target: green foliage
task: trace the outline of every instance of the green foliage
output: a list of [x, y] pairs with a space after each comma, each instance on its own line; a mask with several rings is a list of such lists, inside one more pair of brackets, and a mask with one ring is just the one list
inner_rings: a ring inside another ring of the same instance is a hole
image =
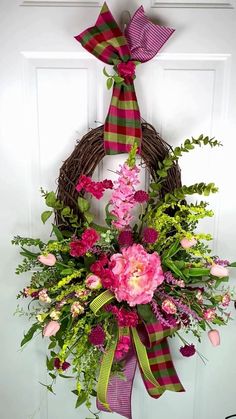
[[190, 186], [184, 186], [175, 189], [170, 193], [165, 194], [164, 201], [166, 203], [168, 203], [175, 204], [176, 202], [183, 201], [187, 195], [199, 194], [200, 195], [209, 196], [210, 193], [214, 193], [218, 192], [218, 188], [216, 187], [214, 183], [204, 184], [206, 183], [198, 183]]
[[162, 162], [159, 162], [159, 170], [157, 171], [157, 175], [161, 178], [165, 178], [167, 175], [168, 171], [179, 159], [183, 154], [183, 153], [187, 153], [191, 150], [192, 150], [197, 146], [201, 147], [203, 145], [209, 145], [212, 149], [212, 147], [221, 146], [222, 144], [213, 138], [209, 138], [208, 136], [204, 137], [205, 136], [201, 135], [196, 139], [192, 137], [190, 141], [190, 139], [186, 139], [184, 143], [180, 146], [175, 148], [174, 149]]
[[131, 150], [129, 152], [128, 158], [126, 162], [129, 167], [132, 168], [133, 168], [136, 162], [136, 157], [138, 149], [138, 143], [135, 141], [131, 148]]
[[34, 323], [31, 327], [25, 335], [24, 333], [24, 337], [21, 342], [20, 346], [22, 347], [28, 342], [32, 339], [36, 331], [40, 328], [42, 327], [37, 323]]

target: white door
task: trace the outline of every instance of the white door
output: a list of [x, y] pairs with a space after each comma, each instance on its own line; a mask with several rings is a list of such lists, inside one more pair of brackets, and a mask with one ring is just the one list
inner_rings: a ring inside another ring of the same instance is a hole
[[[25, 318], [12, 317], [16, 306], [15, 295], [28, 279], [14, 276], [14, 268], [18, 261], [17, 250], [9, 243], [14, 234], [47, 236], [47, 231], [40, 223], [39, 216], [43, 207], [38, 188], [55, 189], [60, 164], [71, 152], [77, 139], [98, 121], [104, 121], [110, 95], [106, 90], [102, 69], [103, 65], [83, 50], [72, 37], [95, 22], [102, 2], [86, 0], [0, 0], [0, 68], [1, 208], [1, 297], [0, 374], [1, 386], [0, 419], [74, 419], [87, 417], [85, 410], [74, 410], [74, 397], [70, 390], [69, 380], [58, 385], [56, 398], [37, 383], [46, 379], [44, 372], [44, 347], [38, 339], [22, 352], [18, 351], [23, 328], [29, 327]], [[221, 192], [211, 201], [216, 213], [215, 221], [204, 226], [216, 237], [213, 245], [216, 253], [235, 260], [236, 237], [236, 204], [234, 187], [236, 143], [235, 139], [236, 93], [236, 13], [234, 0], [144, 0], [143, 4], [148, 15], [156, 22], [176, 28], [175, 34], [152, 62], [139, 66], [136, 88], [143, 117], [155, 125], [166, 141], [175, 146], [189, 136], [204, 133], [217, 136], [225, 145], [219, 151], [199, 150], [182, 160], [183, 180], [187, 183], [204, 180], [217, 182]], [[222, 345], [215, 350], [204, 340], [200, 351], [210, 360], [205, 367], [198, 358], [188, 359], [180, 358], [177, 342], [172, 342], [172, 352], [178, 372], [186, 389], [186, 393], [165, 393], [159, 401], [149, 398], [139, 377], [135, 380], [133, 395], [133, 419], [222, 419], [236, 412], [236, 374], [235, 349], [236, 344], [235, 321], [222, 332]], [[109, 6], [118, 20], [122, 11], [129, 8], [131, 14], [141, 5], [141, 1], [109, 0]], [[115, 165], [111, 157], [107, 157], [102, 170]], [[103, 413], [102, 418], [110, 417]]]

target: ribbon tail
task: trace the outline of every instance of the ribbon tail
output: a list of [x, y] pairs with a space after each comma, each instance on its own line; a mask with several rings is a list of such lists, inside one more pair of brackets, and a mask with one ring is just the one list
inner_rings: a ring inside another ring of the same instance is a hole
[[[173, 334], [176, 330], [176, 328], [172, 328], [164, 327], [159, 323], [150, 323], [145, 325], [148, 333], [151, 346], [147, 350], [147, 354], [150, 365], [151, 370], [153, 375], [160, 385], [163, 391], [168, 390], [170, 391], [181, 392], [185, 391], [180, 381], [175, 369], [172, 359], [168, 343], [167, 337]], [[160, 393], [156, 389], [152, 382], [143, 375], [143, 380], [147, 390], [150, 396], [156, 398], [160, 398]]]
[[111, 369], [114, 357], [115, 351], [117, 344], [118, 338], [116, 335], [116, 337], [109, 349], [104, 355], [102, 361], [101, 365], [98, 379], [97, 392], [97, 396], [98, 400], [102, 405], [105, 409], [107, 411], [112, 411], [108, 402], [107, 397], [108, 386], [110, 377]]
[[[116, 413], [129, 419], [132, 419], [131, 399], [133, 383], [134, 378], [137, 364], [137, 360], [133, 348], [131, 348], [125, 360], [125, 365], [123, 373], [124, 373], [125, 379], [122, 379], [116, 376], [112, 377], [109, 382], [108, 386], [107, 395], [107, 400], [110, 407], [111, 411]], [[109, 411], [102, 405], [97, 398], [97, 405], [98, 409], [104, 411]]]
[[139, 153], [140, 151], [142, 133], [141, 128], [141, 118], [133, 81], [129, 83], [114, 84], [113, 92], [111, 102], [104, 126], [104, 145], [106, 154], [128, 153], [132, 145], [136, 142], [138, 146]]
[[162, 395], [165, 390], [161, 387], [159, 383], [156, 379], [150, 367], [149, 358], [148, 360], [147, 350], [144, 344], [142, 343], [136, 328], [131, 328], [133, 337], [134, 344], [136, 351], [139, 363], [139, 366], [142, 374], [146, 382], [150, 382], [155, 389], [156, 393], [160, 396]]

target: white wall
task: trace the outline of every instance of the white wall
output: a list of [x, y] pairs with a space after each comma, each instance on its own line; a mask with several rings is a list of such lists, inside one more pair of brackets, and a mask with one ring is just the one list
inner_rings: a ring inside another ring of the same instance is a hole
[[[0, 138], [1, 150], [0, 157], [1, 219], [2, 223], [0, 243], [1, 275], [0, 311], [1, 339], [0, 353], [1, 357], [0, 419], [58, 419], [84, 417], [83, 413], [73, 410], [74, 397], [69, 393], [68, 382], [58, 385], [58, 397], [47, 395], [44, 389], [39, 386], [38, 381], [44, 381], [44, 349], [39, 339], [22, 352], [18, 351], [22, 330], [28, 327], [26, 320], [12, 316], [16, 306], [15, 295], [28, 279], [14, 276], [14, 268], [18, 261], [17, 249], [11, 247], [10, 240], [14, 234], [47, 236], [47, 229], [40, 224], [39, 216], [43, 207], [38, 188], [55, 188], [55, 182], [61, 162], [72, 152], [76, 139], [94, 125], [94, 120], [103, 121], [109, 103], [110, 93], [106, 91], [104, 78], [102, 72], [103, 65], [86, 53], [72, 37], [94, 22], [99, 11], [99, 1], [40, 1], [0, 0]], [[219, 150], [198, 150], [182, 160], [182, 173], [184, 182], [215, 181], [220, 187], [220, 193], [210, 200], [217, 216], [203, 227], [215, 236], [213, 247], [216, 253], [235, 260], [236, 204], [234, 189], [236, 144], [235, 139], [236, 80], [235, 76], [236, 22], [235, 3], [223, 0], [207, 1], [143, 0], [147, 14], [159, 23], [176, 27], [176, 32], [162, 51], [153, 61], [138, 68], [136, 88], [143, 117], [154, 124], [166, 141], [175, 146], [188, 136], [204, 133], [217, 136], [225, 145]], [[235, 321], [222, 332], [222, 345], [214, 350], [205, 339], [201, 351], [210, 361], [205, 367], [198, 358], [182, 359], [178, 352], [178, 342], [171, 342], [173, 357], [180, 376], [186, 389], [186, 393], [178, 394], [167, 393], [157, 401], [149, 399], [138, 376], [135, 381], [133, 397], [134, 419], [155, 419], [223, 419], [228, 415], [236, 412], [235, 389], [236, 365], [234, 361], [234, 350], [236, 343]], [[109, 5], [117, 18], [127, 6], [132, 12], [140, 5], [140, 1], [109, 0]], [[107, 157], [102, 168], [105, 176], [109, 167], [115, 167], [113, 158]], [[234, 271], [231, 284], [236, 284]]]

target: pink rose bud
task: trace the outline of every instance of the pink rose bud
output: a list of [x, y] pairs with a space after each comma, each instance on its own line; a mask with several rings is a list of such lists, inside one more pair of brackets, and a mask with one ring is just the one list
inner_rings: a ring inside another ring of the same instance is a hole
[[49, 253], [45, 256], [46, 255], [42, 255], [38, 256], [38, 261], [47, 266], [54, 266], [56, 263], [56, 258], [53, 254]]
[[194, 238], [190, 239], [190, 240], [186, 238], [183, 238], [180, 242], [182, 247], [185, 249], [191, 248], [192, 247], [197, 244], [197, 240]]
[[93, 274], [88, 276], [87, 277], [85, 281], [86, 287], [92, 290], [97, 290], [101, 288], [102, 286], [101, 278], [98, 276]]
[[56, 335], [60, 328], [60, 323], [56, 321], [51, 321], [47, 324], [46, 324], [43, 330], [43, 336], [48, 337]]
[[210, 340], [213, 346], [219, 346], [220, 344], [220, 335], [218, 331], [216, 330], [210, 330], [208, 333], [209, 340]]
[[221, 277], [225, 277], [229, 276], [229, 272], [227, 268], [218, 264], [213, 264], [210, 270], [211, 275], [221, 278]]

